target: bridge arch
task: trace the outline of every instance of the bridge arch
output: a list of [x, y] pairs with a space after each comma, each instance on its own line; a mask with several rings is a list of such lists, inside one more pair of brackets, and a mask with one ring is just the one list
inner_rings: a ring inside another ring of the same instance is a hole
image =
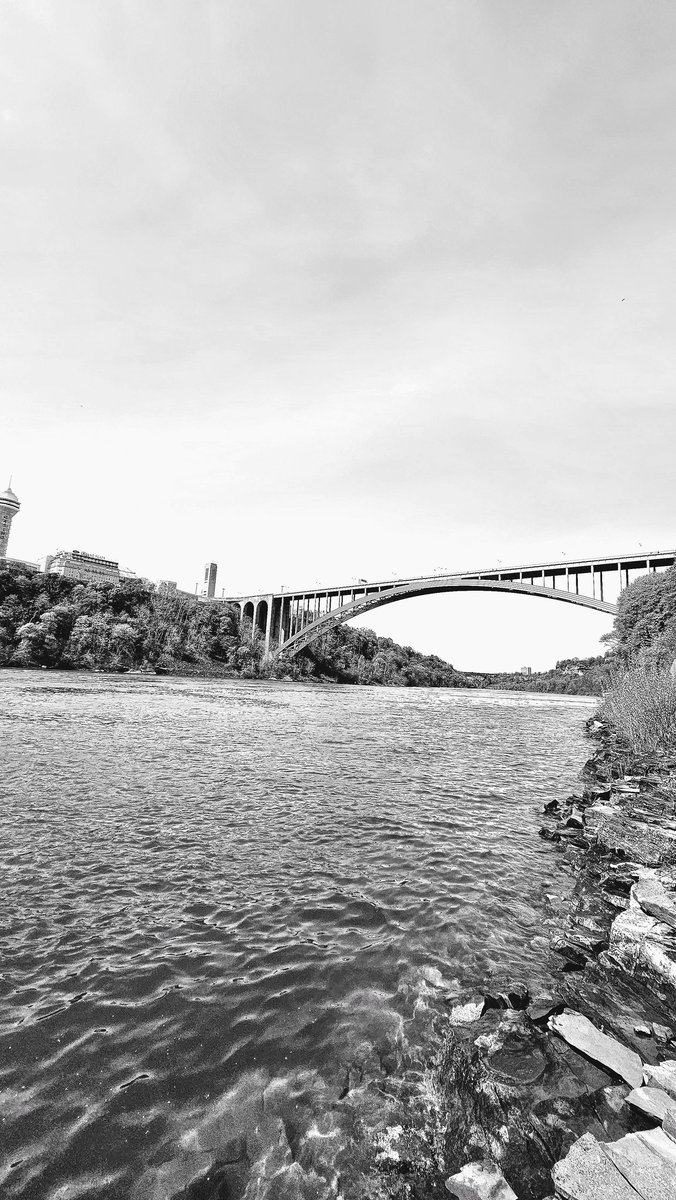
[[254, 628], [264, 636], [265, 636], [268, 617], [268, 604], [267, 600], [260, 600], [256, 605], [255, 613]]
[[528, 584], [517, 581], [501, 580], [460, 579], [456, 577], [436, 580], [413, 581], [378, 592], [364, 594], [319, 617], [287, 639], [280, 648], [281, 653], [293, 655], [336, 626], [373, 609], [408, 598], [457, 591], [482, 591], [519, 594], [562, 601], [612, 615], [616, 614], [618, 606], [596, 598], [556, 588]]
[[254, 604], [252, 601], [248, 601], [241, 606], [241, 621], [249, 621], [253, 626], [254, 618]]

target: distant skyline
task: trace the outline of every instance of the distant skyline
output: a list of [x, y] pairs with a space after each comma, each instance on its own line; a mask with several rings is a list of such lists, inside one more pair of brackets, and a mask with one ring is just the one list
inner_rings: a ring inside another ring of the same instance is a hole
[[[458, 2], [211, 0], [2, 0], [0, 129], [3, 169], [0, 394], [0, 487], [10, 475], [22, 507], [13, 524], [9, 554], [34, 559], [59, 547], [98, 551], [151, 578], [171, 578], [192, 591], [209, 560], [219, 563], [217, 594], [449, 570], [673, 546], [674, 373], [675, 9], [669, 2]], [[595, 652], [611, 621], [603, 615], [515, 597], [462, 595], [408, 601], [370, 614], [364, 624], [464, 668], [507, 670]]]

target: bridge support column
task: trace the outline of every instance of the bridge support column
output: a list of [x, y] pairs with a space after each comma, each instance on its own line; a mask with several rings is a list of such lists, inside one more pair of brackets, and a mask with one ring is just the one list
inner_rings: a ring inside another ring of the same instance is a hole
[[264, 644], [264, 655], [265, 659], [269, 658], [273, 625], [273, 616], [274, 600], [272, 595], [267, 596], [267, 610], [265, 630], [264, 635], [265, 639]]
[[285, 640], [290, 636], [290, 608], [291, 602], [289, 597], [282, 597], [281, 601], [279, 631], [278, 645], [280, 650]]

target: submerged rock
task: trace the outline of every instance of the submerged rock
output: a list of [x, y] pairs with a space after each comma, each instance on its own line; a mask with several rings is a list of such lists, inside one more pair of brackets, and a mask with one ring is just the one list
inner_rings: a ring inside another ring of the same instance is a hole
[[484, 996], [485, 1005], [486, 1009], [495, 1008], [522, 1010], [528, 1006], [529, 1000], [529, 992], [526, 985], [502, 979], [492, 981]]
[[480, 1019], [484, 1009], [484, 999], [482, 997], [476, 1000], [472, 1000], [460, 1005], [455, 1005], [451, 1010], [447, 1018], [450, 1025], [455, 1026], [460, 1026], [469, 1025]]
[[580, 1013], [567, 1010], [549, 1019], [548, 1026], [572, 1046], [622, 1078], [633, 1087], [639, 1087], [643, 1081], [643, 1064], [638, 1054], [597, 1029], [589, 1020]]
[[517, 1200], [516, 1194], [509, 1185], [496, 1164], [487, 1158], [482, 1161], [470, 1163], [465, 1166], [457, 1173], [446, 1180], [446, 1189], [458, 1200]]

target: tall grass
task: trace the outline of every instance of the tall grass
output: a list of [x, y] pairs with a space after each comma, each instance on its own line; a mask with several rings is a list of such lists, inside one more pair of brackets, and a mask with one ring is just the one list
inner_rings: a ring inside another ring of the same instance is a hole
[[604, 699], [599, 715], [625, 737], [633, 749], [639, 753], [663, 752], [676, 754], [676, 680], [666, 671], [653, 666], [631, 666], [613, 678], [610, 689], [604, 693]]

